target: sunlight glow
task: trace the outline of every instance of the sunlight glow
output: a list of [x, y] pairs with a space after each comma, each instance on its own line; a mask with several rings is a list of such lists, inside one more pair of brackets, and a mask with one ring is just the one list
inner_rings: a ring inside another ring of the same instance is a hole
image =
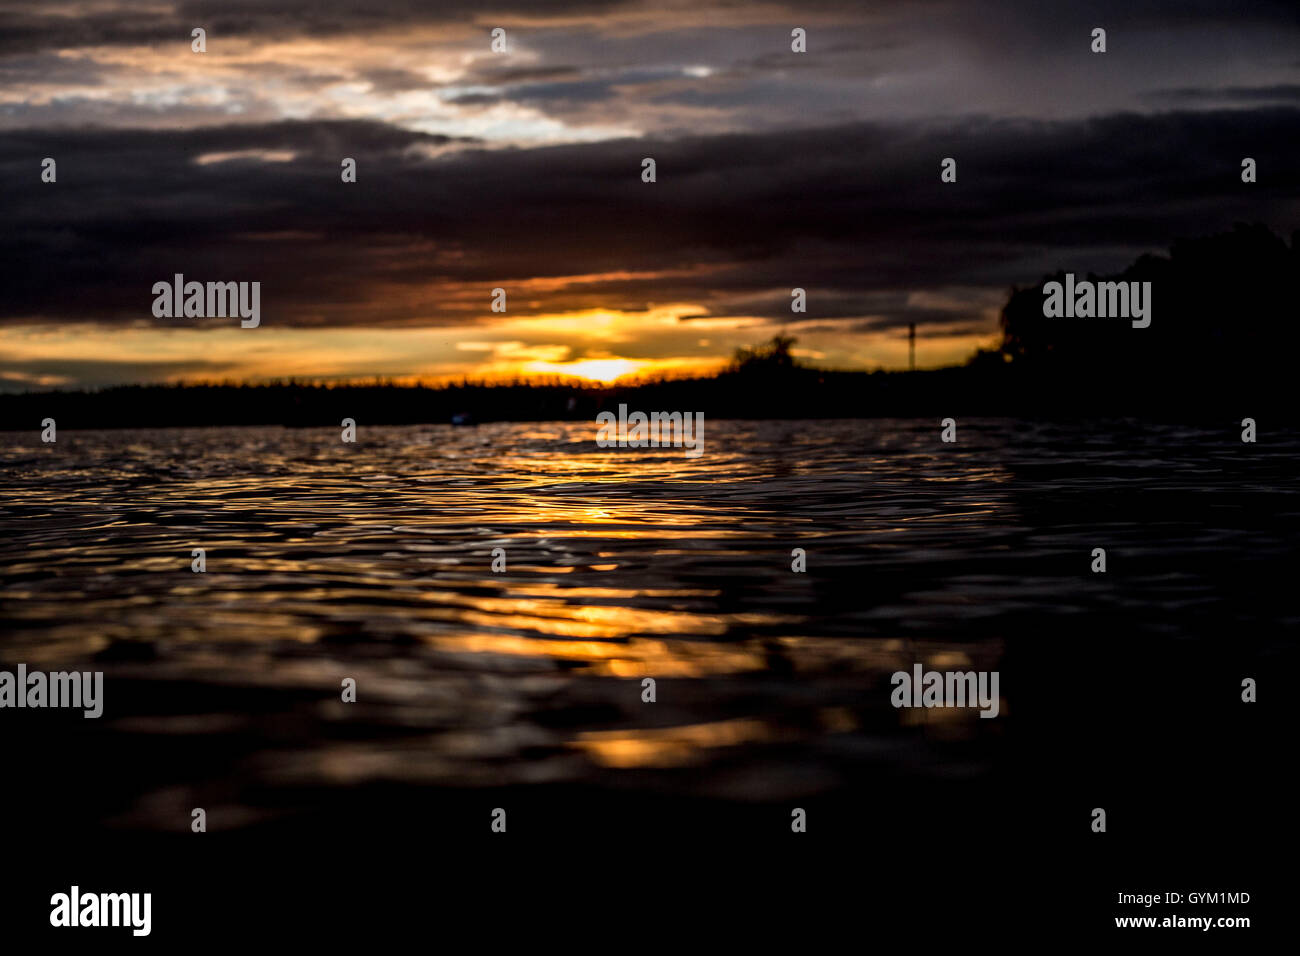
[[556, 375], [586, 379], [606, 383], [612, 382], [621, 377], [635, 373], [646, 366], [648, 362], [625, 359], [590, 359], [564, 363], [541, 361], [529, 362], [523, 368], [526, 373], [540, 375]]

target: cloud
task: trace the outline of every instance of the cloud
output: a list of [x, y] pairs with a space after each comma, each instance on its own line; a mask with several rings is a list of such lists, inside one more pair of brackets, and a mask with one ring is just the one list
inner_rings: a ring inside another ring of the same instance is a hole
[[[893, 349], [909, 321], [948, 341], [952, 359], [994, 321], [1007, 289], [1058, 269], [1109, 271], [1175, 240], [1257, 220], [1285, 233], [1297, 225], [1297, 22], [1293, 3], [1255, 3], [991, 0], [990, 4], [909, 0], [728, 3], [724, 0], [504, 0], [487, 12], [478, 2], [312, 0], [188, 2], [149, 6], [111, 0], [49, 0], [0, 8], [0, 174], [6, 184], [6, 228], [0, 235], [0, 324], [109, 330], [224, 329], [224, 319], [155, 320], [151, 286], [178, 273], [200, 281], [261, 281], [263, 326], [290, 332], [448, 329], [452, 341], [515, 341], [575, 360], [682, 356], [704, 339], [716, 353], [779, 326], [795, 328], [832, 362], [869, 362], [867, 340]], [[510, 55], [490, 53], [487, 31], [500, 24], [510, 31]], [[1091, 55], [1087, 40], [1093, 25], [1108, 28], [1110, 52]], [[789, 52], [791, 26], [809, 30], [809, 53]], [[1259, 160], [1260, 182], [1240, 183], [1241, 157]], [[958, 183], [939, 182], [939, 159], [958, 159]], [[208, 29], [209, 53], [190, 53], [189, 31]], [[494, 287], [509, 290], [506, 317], [487, 308]], [[808, 290], [808, 313], [789, 313], [792, 287]], [[57, 159], [58, 183], [40, 183], [40, 160]], [[339, 182], [342, 158], [357, 159], [358, 183]], [[643, 157], [657, 159], [658, 183], [640, 181]], [[366, 360], [378, 369], [410, 340]], [[58, 375], [9, 365], [13, 375]]]
[[[503, 0], [487, 10], [472, 0], [435, 4], [405, 0], [264, 3], [260, 0], [208, 0], [158, 6], [108, 0], [8, 3], [0, 13], [0, 128], [96, 124], [123, 128], [192, 126], [289, 119], [368, 119], [446, 135], [479, 135], [516, 144], [568, 141], [641, 133], [660, 136], [716, 131], [749, 131], [988, 113], [992, 115], [1065, 118], [1167, 106], [1163, 91], [1256, 89], [1294, 85], [1300, 22], [1289, 3], [1083, 2], [900, 0], [740, 4], [711, 0]], [[1110, 50], [1103, 58], [1088, 51], [1090, 29], [1101, 23], [1109, 30]], [[489, 52], [489, 29], [506, 26], [512, 51], [504, 56]], [[808, 53], [790, 52], [790, 30], [796, 23], [809, 31]], [[208, 31], [208, 53], [190, 52], [190, 31], [199, 24]]]
[[[1161, 251], [1177, 236], [1210, 233], [1240, 220], [1260, 220], [1286, 232], [1299, 222], [1300, 175], [1290, 161], [1300, 143], [1300, 112], [1272, 108], [1053, 122], [969, 120], [955, 126], [858, 124], [824, 129], [697, 137], [654, 143], [626, 140], [519, 150], [461, 150], [431, 160], [419, 150], [448, 141], [376, 123], [304, 122], [172, 131], [25, 131], [0, 142], [0, 173], [13, 185], [0, 258], [0, 320], [178, 325], [151, 316], [151, 285], [178, 272], [200, 281], [262, 281], [264, 321], [281, 326], [491, 324], [490, 289], [508, 288], [511, 316], [600, 308], [638, 311], [663, 302], [698, 302], [704, 314], [788, 319], [790, 288], [809, 290], [809, 319], [881, 317], [893, 325], [935, 317], [914, 296], [956, 287], [997, 291], [1057, 268], [1114, 269], [1144, 251]], [[1247, 187], [1239, 181], [1240, 157], [1257, 158], [1262, 181]], [[344, 155], [358, 159], [358, 183], [341, 184], [338, 165]], [[57, 184], [39, 182], [39, 162], [46, 155], [59, 160]], [[939, 159], [958, 158], [958, 183], [939, 182]], [[658, 183], [642, 183], [639, 162], [647, 154], [658, 160]], [[293, 161], [197, 162], [211, 156], [284, 157]], [[987, 309], [987, 297], [969, 293], [970, 314]]]
[[1187, 87], [1153, 91], [1144, 95], [1148, 100], [1172, 104], [1185, 108], [1189, 105], [1232, 105], [1268, 103], [1292, 103], [1300, 101], [1300, 84], [1275, 84], [1270, 86], [1213, 88], [1197, 87]]

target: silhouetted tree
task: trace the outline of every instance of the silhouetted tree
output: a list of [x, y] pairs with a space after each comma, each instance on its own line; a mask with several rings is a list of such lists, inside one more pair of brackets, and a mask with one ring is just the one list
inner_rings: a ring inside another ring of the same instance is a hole
[[790, 350], [797, 340], [793, 337], [778, 333], [769, 341], [753, 347], [740, 347], [735, 350], [731, 370], [739, 372], [767, 372], [794, 368], [796, 364]]
[[1116, 276], [1076, 275], [1076, 280], [1151, 282], [1151, 326], [1137, 330], [1125, 319], [1048, 318], [1043, 315], [1044, 283], [1065, 280], [1062, 271], [1027, 289], [1013, 289], [1001, 317], [1003, 336], [1001, 351], [1018, 371], [1056, 380], [1055, 388], [1065, 387], [1072, 379], [1085, 378], [1111, 390], [1190, 396], [1190, 389], [1229, 386], [1244, 391], [1278, 387], [1293, 371], [1300, 339], [1296, 321], [1296, 291], [1300, 273], [1300, 250], [1294, 238], [1291, 245], [1264, 226], [1239, 224], [1228, 233], [1174, 242], [1167, 257], [1144, 255]]

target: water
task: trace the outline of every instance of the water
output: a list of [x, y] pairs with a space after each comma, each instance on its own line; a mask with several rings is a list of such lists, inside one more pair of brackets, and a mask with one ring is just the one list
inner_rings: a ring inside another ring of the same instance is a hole
[[[1237, 428], [1181, 428], [1128, 421], [1056, 426], [1001, 420], [961, 421], [958, 444], [941, 444], [935, 421], [707, 422], [702, 458], [667, 449], [598, 449], [592, 423], [360, 428], [357, 444], [342, 444], [337, 429], [60, 430], [57, 445], [41, 445], [36, 431], [0, 433], [0, 611], [5, 665], [104, 670], [107, 705], [99, 722], [57, 712], [7, 712], [32, 782], [18, 804], [67, 807], [88, 822], [125, 831], [186, 831], [196, 805], [227, 829], [285, 824], [323, 814], [337, 821], [378, 798], [422, 802], [444, 795], [564, 793], [731, 806], [796, 805], [821, 798], [995, 787], [1032, 742], [1080, 741], [1074, 720], [1140, 678], [1182, 667], [1179, 694], [1211, 693], [1222, 669], [1232, 699], [1239, 672], [1274, 660], [1297, 616], [1277, 585], [1300, 530], [1293, 438], [1243, 446]], [[1001, 670], [1002, 716], [981, 721], [974, 711], [892, 709], [888, 676], [919, 661], [931, 669]], [[1157, 696], [1114, 723], [1160, 716], [1172, 698]], [[1107, 574], [1089, 571], [1095, 547], [1107, 549]], [[806, 549], [808, 573], [791, 572], [792, 548]], [[191, 549], [206, 548], [206, 573], [191, 572]], [[643, 703], [641, 678], [657, 679], [657, 702]], [[344, 677], [357, 681], [357, 703], [339, 700]], [[494, 548], [505, 549], [506, 573], [491, 571]]]

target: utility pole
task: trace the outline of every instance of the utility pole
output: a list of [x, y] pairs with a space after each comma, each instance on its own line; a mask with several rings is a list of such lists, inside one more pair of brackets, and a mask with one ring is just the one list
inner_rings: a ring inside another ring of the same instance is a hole
[[909, 322], [909, 361], [910, 371], [916, 371], [915, 360], [915, 337], [916, 327], [915, 322]]

